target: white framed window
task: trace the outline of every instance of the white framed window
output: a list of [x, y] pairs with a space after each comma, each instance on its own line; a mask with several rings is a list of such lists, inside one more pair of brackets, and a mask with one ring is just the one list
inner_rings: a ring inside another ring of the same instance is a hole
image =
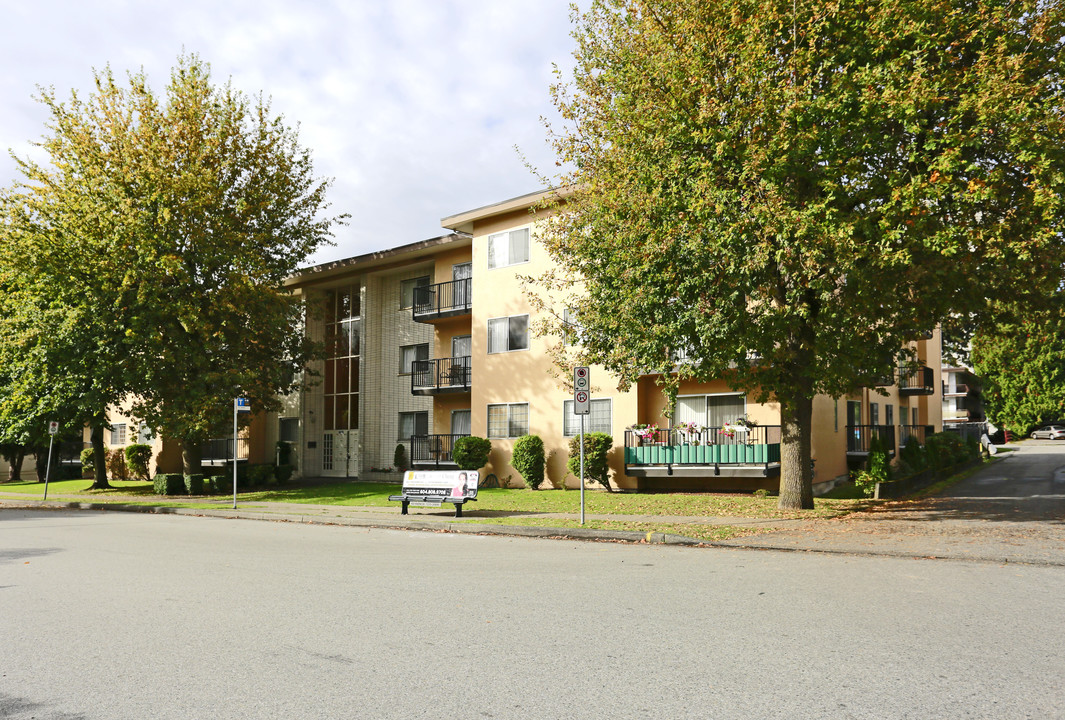
[[428, 411], [420, 411], [416, 412], [399, 412], [398, 441], [403, 442], [409, 441], [413, 435], [428, 435]]
[[579, 321], [575, 310], [567, 307], [563, 313], [563, 345], [570, 346], [583, 344], [583, 327]]
[[424, 361], [429, 359], [429, 345], [426, 343], [400, 347], [400, 374], [411, 374], [413, 371], [413, 363], [416, 361]]
[[[603, 399], [591, 399], [590, 404], [590, 412], [585, 421], [585, 433], [598, 432], [609, 434], [612, 432], [612, 415], [611, 401], [608, 397]], [[580, 434], [580, 417], [574, 413], [574, 402], [567, 399], [564, 403], [564, 436], [570, 437]]]
[[488, 239], [488, 268], [493, 269], [529, 262], [529, 245], [530, 235], [528, 227], [490, 235]]
[[423, 276], [415, 278], [402, 280], [400, 284], [400, 309], [407, 309], [412, 307], [414, 303], [415, 288], [428, 287], [430, 284], [430, 276]]
[[488, 320], [488, 353], [491, 354], [528, 349], [528, 314]]
[[111, 437], [110, 445], [125, 445], [127, 437], [127, 425], [124, 423], [118, 423], [116, 424], [112, 424], [110, 429]]
[[693, 422], [708, 427], [721, 427], [726, 423], [733, 423], [746, 415], [746, 396], [742, 393], [721, 394], [686, 396], [678, 396], [676, 404], [675, 423]]
[[529, 433], [529, 418], [528, 403], [512, 403], [510, 404], [491, 404], [487, 406], [488, 420], [488, 438], [509, 438], [520, 437]]
[[154, 432], [143, 422], [141, 422], [138, 429], [138, 435], [137, 442], [140, 444], [152, 444], [154, 441]]

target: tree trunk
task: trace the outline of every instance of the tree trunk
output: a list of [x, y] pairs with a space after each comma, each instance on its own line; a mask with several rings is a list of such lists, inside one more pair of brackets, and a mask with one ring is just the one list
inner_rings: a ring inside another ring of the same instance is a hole
[[9, 464], [9, 469], [8, 482], [19, 482], [21, 479], [21, 474], [25, 453], [24, 448], [17, 448], [10, 455], [5, 457]]
[[91, 429], [91, 434], [90, 438], [93, 451], [94, 482], [89, 489], [106, 489], [111, 487], [108, 481], [106, 473], [106, 449], [104, 443], [104, 425], [101, 423], [94, 423]]
[[200, 443], [186, 440], [182, 440], [182, 455], [183, 471], [185, 475], [201, 474], [202, 470], [202, 451]]
[[813, 470], [811, 462], [812, 448], [811, 442], [813, 401], [810, 396], [796, 399], [780, 399], [782, 429], [780, 490], [778, 508], [783, 509], [814, 509], [812, 488]]

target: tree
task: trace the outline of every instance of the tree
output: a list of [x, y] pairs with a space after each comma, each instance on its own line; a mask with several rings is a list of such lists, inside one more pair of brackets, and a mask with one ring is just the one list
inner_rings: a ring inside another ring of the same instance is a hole
[[565, 125], [553, 138], [563, 171], [543, 240], [559, 269], [537, 279], [544, 303], [566, 304], [580, 317], [582, 345], [572, 363], [601, 362], [627, 385], [643, 374], [657, 374], [671, 400], [681, 379], [725, 378], [732, 386], [780, 403], [782, 428], [781, 508], [812, 507], [811, 402], [817, 393], [839, 396], [869, 385], [908, 355], [906, 347], [953, 313], [972, 316], [1001, 294], [1038, 296], [1061, 282], [1064, 145], [1061, 76], [1062, 6], [1046, 2], [889, 0], [861, 3], [666, 0], [594, 0], [587, 13], [576, 15], [574, 79], [552, 89]]
[[[50, 135], [39, 144], [51, 161], [47, 166], [27, 158], [17, 162], [25, 180], [5, 194], [11, 267], [4, 276], [19, 287], [18, 302], [52, 310], [61, 322], [88, 321], [58, 338], [43, 338], [48, 326], [29, 317], [16, 335], [38, 352], [61, 339], [55, 372], [75, 379], [79, 388], [96, 388], [78, 407], [95, 430], [106, 424], [106, 409], [128, 395], [133, 397], [132, 414], [163, 435], [181, 440], [186, 474], [199, 472], [199, 444], [226, 428], [234, 395], [246, 395], [255, 410], [275, 408], [278, 395], [291, 390], [315, 349], [302, 332], [303, 307], [282, 284], [331, 234], [331, 228], [346, 216], [327, 217], [325, 195], [331, 181], [314, 177], [310, 153], [261, 96], [251, 100], [230, 86], [212, 86], [208, 66], [194, 55], [179, 57], [163, 99], [156, 98], [143, 74], [130, 74], [127, 85], [117, 83], [110, 69], [94, 73], [96, 91], [83, 101], [75, 92], [66, 104], [44, 89], [39, 98], [51, 113]], [[24, 360], [29, 395], [41, 391], [42, 364]]]
[[1059, 310], [1029, 314], [978, 332], [973, 339], [972, 354], [975, 369], [982, 382], [984, 406], [990, 418], [1019, 435], [1024, 436], [1033, 425], [1065, 417], [1065, 319]]

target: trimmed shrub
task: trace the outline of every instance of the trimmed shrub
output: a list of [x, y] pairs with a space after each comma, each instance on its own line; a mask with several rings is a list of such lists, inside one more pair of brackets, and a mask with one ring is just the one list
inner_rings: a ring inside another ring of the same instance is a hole
[[488, 464], [488, 460], [491, 449], [491, 440], [474, 436], [458, 438], [454, 443], [452, 457], [460, 470], [480, 470]]
[[152, 446], [145, 444], [131, 444], [125, 448], [125, 457], [126, 465], [130, 473], [137, 479], [145, 481], [149, 480], [149, 469], [152, 456]]
[[406, 448], [404, 444], [400, 443], [396, 447], [394, 452], [393, 465], [400, 472], [404, 471], [408, 466]]
[[252, 466], [248, 469], [247, 476], [247, 486], [252, 487], [260, 487], [275, 483], [274, 465], [261, 464]]
[[[584, 464], [585, 478], [599, 484], [610, 492], [608, 455], [613, 446], [613, 437], [607, 434], [596, 432], [584, 434]], [[567, 467], [572, 474], [580, 478], [580, 434], [571, 438], [569, 445], [569, 457], [567, 461]]]
[[874, 434], [870, 442], [870, 450], [867, 462], [867, 468], [858, 472], [855, 476], [854, 481], [856, 488], [866, 497], [873, 496], [876, 484], [889, 481], [890, 477], [889, 459], [879, 435]]
[[94, 451], [92, 447], [82, 449], [80, 456], [81, 466], [81, 476], [84, 478], [90, 478], [94, 477]]
[[187, 494], [192, 495], [204, 495], [204, 474], [189, 474], [183, 476], [184, 484]]
[[279, 464], [283, 465], [292, 464], [294, 460], [294, 443], [289, 441], [277, 441], [276, 445], [277, 449], [277, 456]]
[[537, 490], [544, 479], [545, 463], [545, 451], [542, 439], [536, 435], [524, 435], [516, 440], [513, 449], [511, 464], [522, 477], [527, 487], [532, 490]]
[[186, 493], [186, 488], [183, 474], [178, 473], [158, 473], [153, 480], [153, 489], [156, 495], [182, 495]]
[[968, 453], [960, 436], [953, 432], [940, 432], [930, 435], [926, 440], [926, 449], [930, 467], [938, 472], [946, 469], [953, 465], [969, 459]]
[[213, 475], [205, 478], [205, 486], [208, 491], [215, 494], [224, 494], [232, 492], [232, 476], [220, 475]]
[[923, 446], [912, 439], [900, 450], [900, 460], [909, 468], [914, 471], [919, 471], [924, 469], [927, 463], [926, 454]]
[[292, 465], [283, 464], [275, 467], [275, 476], [279, 484], [286, 484], [292, 476], [295, 469]]
[[111, 479], [125, 481], [129, 479], [129, 472], [126, 464], [124, 448], [114, 448], [106, 452], [106, 465], [108, 473]]

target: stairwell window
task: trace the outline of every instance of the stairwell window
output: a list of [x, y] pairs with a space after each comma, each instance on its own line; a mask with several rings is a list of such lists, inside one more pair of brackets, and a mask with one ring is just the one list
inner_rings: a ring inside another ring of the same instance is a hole
[[110, 445], [125, 445], [127, 436], [127, 425], [124, 423], [119, 423], [115, 424], [112, 424], [110, 430], [111, 440]]
[[528, 349], [528, 314], [488, 320], [488, 353], [493, 354]]
[[525, 228], [489, 235], [488, 240], [488, 268], [493, 269], [529, 262], [529, 229]]

